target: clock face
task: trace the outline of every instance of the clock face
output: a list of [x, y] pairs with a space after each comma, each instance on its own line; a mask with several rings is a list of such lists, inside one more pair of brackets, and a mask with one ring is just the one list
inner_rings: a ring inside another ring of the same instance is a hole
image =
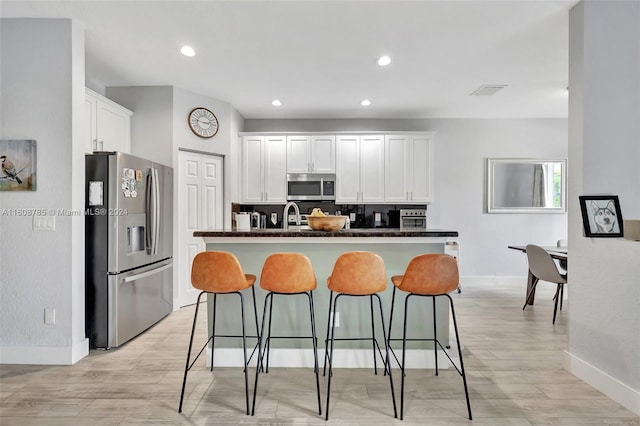
[[205, 138], [211, 138], [218, 132], [218, 120], [214, 114], [206, 108], [199, 107], [193, 109], [189, 114], [188, 120], [191, 130], [198, 136]]

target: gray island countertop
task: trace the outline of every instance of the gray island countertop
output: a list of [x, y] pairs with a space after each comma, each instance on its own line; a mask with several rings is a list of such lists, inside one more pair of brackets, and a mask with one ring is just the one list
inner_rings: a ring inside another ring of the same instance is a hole
[[371, 228], [343, 229], [339, 231], [330, 232], [326, 231], [317, 231], [309, 229], [281, 229], [274, 228], [270, 229], [257, 229], [249, 231], [215, 230], [210, 230], [194, 231], [193, 236], [207, 238], [215, 237], [232, 238], [240, 237], [261, 238], [355, 238], [396, 238], [400, 237], [405, 238], [429, 238], [458, 237], [458, 232], [456, 231], [438, 229], [416, 230], [402, 230], [395, 228]]

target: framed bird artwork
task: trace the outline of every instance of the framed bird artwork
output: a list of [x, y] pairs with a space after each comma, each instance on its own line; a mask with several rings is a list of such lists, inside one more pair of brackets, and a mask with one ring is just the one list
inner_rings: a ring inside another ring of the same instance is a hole
[[36, 140], [0, 140], [0, 191], [36, 191]]

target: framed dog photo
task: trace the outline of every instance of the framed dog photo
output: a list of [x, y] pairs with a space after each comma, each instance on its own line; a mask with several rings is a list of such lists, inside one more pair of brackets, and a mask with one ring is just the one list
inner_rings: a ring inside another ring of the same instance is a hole
[[583, 220], [584, 232], [586, 237], [623, 237], [623, 221], [618, 196], [612, 195], [600, 195], [598, 196], [579, 196], [580, 203]]

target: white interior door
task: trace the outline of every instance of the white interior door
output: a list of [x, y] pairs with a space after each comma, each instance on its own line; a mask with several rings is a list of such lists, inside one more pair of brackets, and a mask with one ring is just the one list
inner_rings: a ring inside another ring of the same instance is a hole
[[195, 303], [199, 292], [191, 286], [191, 265], [196, 254], [205, 250], [205, 245], [201, 238], [193, 237], [193, 232], [197, 230], [216, 229], [223, 230], [223, 196], [224, 180], [223, 161], [222, 157], [183, 151], [179, 151], [179, 189], [178, 222], [180, 231], [179, 238], [178, 281], [179, 303], [183, 306]]

